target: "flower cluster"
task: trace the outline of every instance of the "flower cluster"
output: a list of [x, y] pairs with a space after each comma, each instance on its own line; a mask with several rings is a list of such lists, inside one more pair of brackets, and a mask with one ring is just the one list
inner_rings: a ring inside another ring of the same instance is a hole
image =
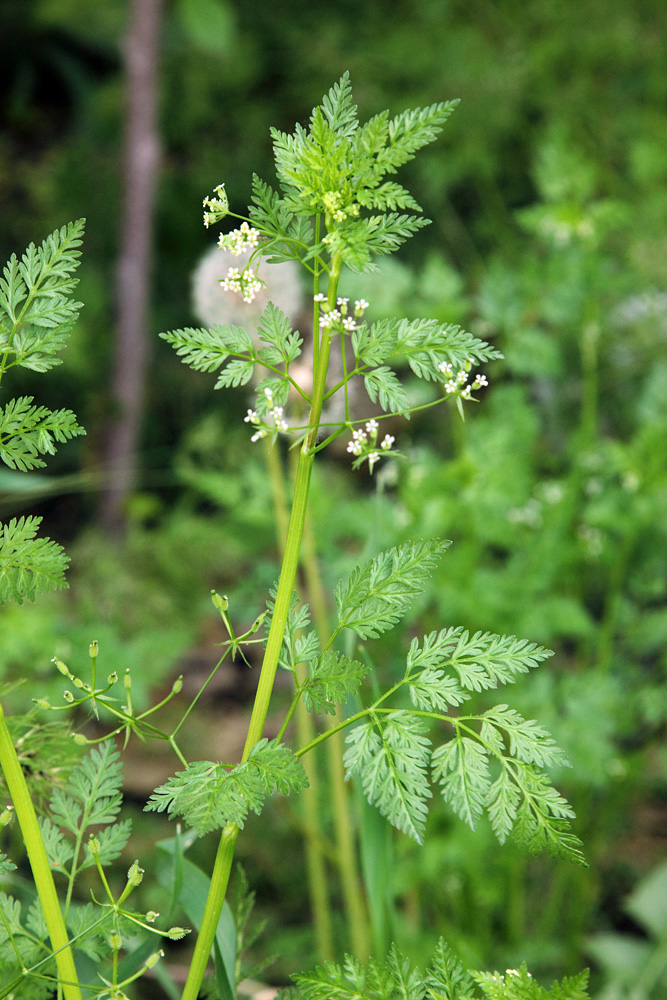
[[227, 215], [229, 211], [229, 205], [224, 183], [215, 187], [213, 197], [207, 197], [203, 199], [204, 215], [204, 224], [206, 228], [215, 224]]
[[222, 234], [219, 239], [218, 244], [219, 248], [229, 250], [233, 255], [237, 256], [257, 248], [260, 235], [259, 231], [249, 226], [247, 222], [243, 222], [239, 228], [226, 234]]
[[452, 365], [444, 361], [440, 363], [439, 369], [442, 374], [447, 380], [444, 384], [445, 391], [449, 394], [458, 396], [463, 399], [471, 399], [471, 393], [488, 384], [486, 377], [480, 373], [476, 375], [472, 383], [468, 383], [468, 379], [472, 363], [472, 359], [468, 359], [465, 366], [455, 373]]
[[226, 291], [239, 292], [246, 303], [251, 303], [254, 299], [258, 291], [265, 287], [264, 283], [257, 275], [251, 266], [241, 270], [238, 268], [230, 267], [226, 277], [220, 281], [221, 287]]
[[344, 221], [348, 216], [354, 218], [359, 217], [360, 207], [357, 203], [353, 203], [344, 208], [343, 203], [343, 199], [339, 192], [326, 192], [323, 197], [322, 200], [326, 213], [331, 216], [334, 221], [340, 223]]
[[314, 296], [314, 301], [323, 304], [319, 322], [320, 329], [326, 329], [346, 333], [352, 333], [357, 329], [358, 323], [369, 304], [365, 299], [355, 300], [353, 315], [350, 315], [349, 298], [337, 297], [336, 307], [329, 309], [327, 305], [327, 297], [322, 292]]
[[347, 451], [357, 457], [352, 468], [358, 468], [364, 460], [368, 460], [369, 470], [371, 474], [375, 465], [383, 454], [398, 454], [392, 450], [395, 439], [392, 435], [386, 434], [378, 448], [377, 440], [379, 425], [376, 420], [372, 419], [365, 424], [365, 429], [357, 428], [352, 433], [352, 440], [348, 443]]
[[266, 437], [270, 434], [274, 434], [280, 431], [284, 433], [288, 432], [289, 428], [288, 424], [283, 415], [283, 407], [274, 405], [273, 394], [269, 388], [264, 388], [264, 394], [268, 411], [268, 415], [273, 421], [272, 425], [262, 419], [256, 410], [248, 409], [244, 421], [258, 428], [252, 436], [250, 441], [254, 443]]

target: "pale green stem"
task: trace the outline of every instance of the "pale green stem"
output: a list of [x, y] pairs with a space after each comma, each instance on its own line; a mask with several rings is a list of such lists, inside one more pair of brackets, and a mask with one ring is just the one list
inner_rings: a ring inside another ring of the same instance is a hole
[[[312, 400], [307, 432], [299, 454], [288, 534], [266, 648], [242, 758], [246, 762], [251, 750], [261, 738], [267, 716], [297, 572], [318, 430], [322, 408], [330, 350], [330, 331], [324, 329], [314, 374]], [[211, 951], [227, 888], [238, 830], [234, 824], [228, 824], [222, 834], [203, 917], [186, 983], [181, 1000], [196, 1000]], [[341, 261], [338, 257], [332, 264], [329, 282], [328, 296], [331, 309], [335, 304], [337, 287], [340, 275]]]
[[[321, 812], [320, 807], [319, 776], [314, 758], [308, 758], [304, 763], [309, 784], [302, 794], [304, 817], [303, 831], [309, 896], [319, 959], [324, 961], [333, 959], [334, 953], [329, 894], [320, 820]], [[281, 550], [286, 547], [289, 517], [283, 468], [279, 452], [267, 442], [267, 463], [272, 488], [278, 540]], [[299, 743], [308, 743], [315, 735], [312, 718], [299, 697], [296, 705], [297, 715], [296, 720]], [[297, 680], [300, 685], [305, 679], [305, 667], [297, 665]]]
[[66, 1000], [82, 1000], [74, 961], [64, 921], [36, 815], [11, 736], [8, 729], [3, 709], [0, 704], [0, 761], [22, 834], [52, 946], [60, 980]]

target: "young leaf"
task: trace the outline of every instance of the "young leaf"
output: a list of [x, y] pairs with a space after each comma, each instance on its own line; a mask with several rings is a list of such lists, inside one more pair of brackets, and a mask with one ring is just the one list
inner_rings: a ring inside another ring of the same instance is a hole
[[335, 714], [337, 703], [344, 703], [350, 695], [358, 690], [364, 677], [368, 671], [368, 667], [358, 661], [349, 658], [328, 648], [321, 657], [311, 662], [309, 675], [303, 688], [303, 698], [306, 708], [310, 711]]
[[431, 794], [427, 774], [427, 768], [430, 751], [430, 742], [424, 735], [424, 722], [406, 711], [394, 711], [381, 721], [363, 723], [351, 730], [346, 739], [348, 747], [344, 757], [348, 777], [359, 775], [365, 796], [370, 804], [376, 806], [392, 825], [421, 843], [427, 815], [427, 801]]
[[0, 524], [0, 605], [12, 599], [20, 603], [27, 598], [34, 602], [36, 595], [67, 586], [64, 575], [69, 561], [61, 546], [48, 539], [35, 537], [42, 518], [29, 516], [11, 520], [8, 524]]
[[336, 587], [335, 596], [340, 628], [349, 628], [363, 639], [374, 638], [393, 627], [405, 613], [410, 604], [419, 593], [441, 554], [450, 543], [435, 539], [404, 544], [382, 553], [372, 560], [353, 570], [345, 584], [341, 580]]

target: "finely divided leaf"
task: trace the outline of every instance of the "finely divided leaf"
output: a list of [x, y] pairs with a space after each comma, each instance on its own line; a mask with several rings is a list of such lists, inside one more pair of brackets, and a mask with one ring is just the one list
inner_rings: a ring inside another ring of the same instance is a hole
[[42, 373], [60, 362], [56, 355], [65, 345], [68, 334], [76, 320], [81, 304], [70, 298], [77, 281], [72, 276], [79, 263], [81, 239], [84, 227], [83, 219], [55, 231], [38, 247], [31, 243], [19, 261], [14, 254], [4, 269], [0, 284], [0, 355], [5, 354], [6, 369], [19, 365]]
[[480, 735], [483, 740], [491, 736], [491, 726], [503, 730], [509, 738], [510, 754], [519, 760], [542, 767], [558, 764], [568, 764], [567, 757], [548, 732], [535, 721], [525, 719], [516, 711], [501, 703], [483, 714], [484, 721]]
[[110, 824], [114, 822], [122, 803], [122, 766], [119, 753], [110, 740], [92, 749], [79, 766], [72, 772], [64, 789], [57, 788], [54, 792], [50, 804], [51, 814], [61, 826], [76, 835], [90, 826], [101, 824]]
[[247, 760], [230, 769], [222, 764], [203, 761], [193, 763], [187, 770], [176, 774], [154, 792], [145, 807], [147, 811], [168, 811], [170, 817], [179, 815], [201, 835], [216, 829], [221, 829], [230, 821], [243, 828], [249, 809], [260, 814], [266, 795], [276, 791], [285, 794], [302, 789], [308, 784], [303, 765], [285, 745], [273, 740], [262, 739], [252, 749]]
[[348, 747], [344, 757], [348, 777], [359, 776], [365, 796], [371, 805], [375, 805], [392, 824], [421, 844], [427, 815], [427, 802], [431, 795], [427, 773], [431, 742], [423, 735], [425, 727], [421, 719], [403, 710], [391, 713], [380, 721], [364, 723], [352, 729], [346, 739]]
[[62, 442], [86, 432], [77, 424], [75, 414], [69, 410], [50, 411], [47, 407], [33, 405], [33, 396], [11, 399], [4, 408], [0, 408], [0, 457], [10, 468], [26, 471], [45, 466], [45, 462], [37, 456], [41, 454], [55, 454], [54, 441]]
[[385, 412], [401, 413], [408, 419], [409, 399], [405, 390], [393, 370], [386, 366], [383, 366], [372, 370], [364, 375], [364, 384], [369, 397], [373, 403], [379, 400], [380, 405]]
[[460, 687], [456, 680], [440, 669], [426, 668], [419, 673], [409, 684], [410, 697], [414, 706], [425, 711], [442, 712], [447, 712], [451, 706], [457, 706], [470, 698], [469, 694]]
[[468, 737], [458, 735], [451, 741], [435, 750], [432, 756], [433, 779], [440, 784], [443, 797], [452, 807], [456, 814], [474, 829], [476, 821], [483, 812], [491, 782], [488, 764], [488, 755], [478, 742]]
[[437, 539], [403, 544], [380, 554], [376, 558], [353, 570], [345, 584], [341, 580], [336, 588], [335, 596], [340, 627], [350, 628], [363, 639], [376, 637], [394, 626], [405, 613], [410, 604], [423, 589], [424, 583], [449, 543]]
[[316, 660], [310, 663], [309, 675], [302, 690], [304, 703], [309, 711], [335, 714], [337, 703], [344, 703], [352, 693], [356, 693], [369, 668], [360, 662], [328, 649]]
[[254, 358], [254, 346], [250, 336], [242, 327], [215, 325], [209, 329], [187, 328], [160, 334], [160, 337], [170, 343], [186, 364], [198, 371], [211, 372], [218, 370], [230, 356], [240, 356], [246, 361]]
[[61, 546], [48, 539], [35, 537], [42, 519], [38, 517], [23, 517], [14, 519], [7, 524], [0, 524], [0, 605], [12, 599], [20, 603], [25, 599], [35, 600], [36, 595], [67, 586], [64, 575], [69, 561]]
[[425, 978], [425, 1000], [473, 1000], [473, 983], [468, 973], [442, 938], [440, 938], [432, 961], [431, 967], [427, 970]]
[[459, 676], [461, 685], [468, 690], [478, 691], [495, 688], [500, 684], [513, 683], [517, 674], [524, 673], [552, 655], [552, 651], [513, 636], [501, 636], [490, 633], [478, 632], [471, 636], [468, 631], [460, 627], [454, 627], [425, 635], [422, 647], [413, 639], [408, 656], [408, 669], [410, 674], [420, 667], [440, 668], [445, 667], [453, 668]]
[[259, 322], [258, 333], [260, 339], [272, 347], [261, 350], [258, 354], [258, 359], [272, 365], [284, 364], [288, 367], [301, 353], [302, 339], [297, 332], [293, 331], [290, 323], [286, 316], [273, 303], [269, 302]]

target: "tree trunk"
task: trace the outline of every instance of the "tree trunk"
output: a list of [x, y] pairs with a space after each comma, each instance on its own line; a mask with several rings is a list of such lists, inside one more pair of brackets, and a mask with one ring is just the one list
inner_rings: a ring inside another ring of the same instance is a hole
[[127, 499], [136, 482], [138, 465], [137, 453], [141, 424], [149, 349], [148, 332], [153, 216], [160, 150], [157, 123], [157, 79], [162, 0], [131, 0], [129, 25], [124, 48], [126, 79], [125, 143], [123, 176], [124, 190], [120, 244], [116, 281], [117, 330], [113, 376], [111, 387], [113, 409], [109, 423], [105, 452], [105, 464], [108, 480], [103, 492], [100, 513], [102, 522], [109, 533], [119, 536], [123, 531]]

